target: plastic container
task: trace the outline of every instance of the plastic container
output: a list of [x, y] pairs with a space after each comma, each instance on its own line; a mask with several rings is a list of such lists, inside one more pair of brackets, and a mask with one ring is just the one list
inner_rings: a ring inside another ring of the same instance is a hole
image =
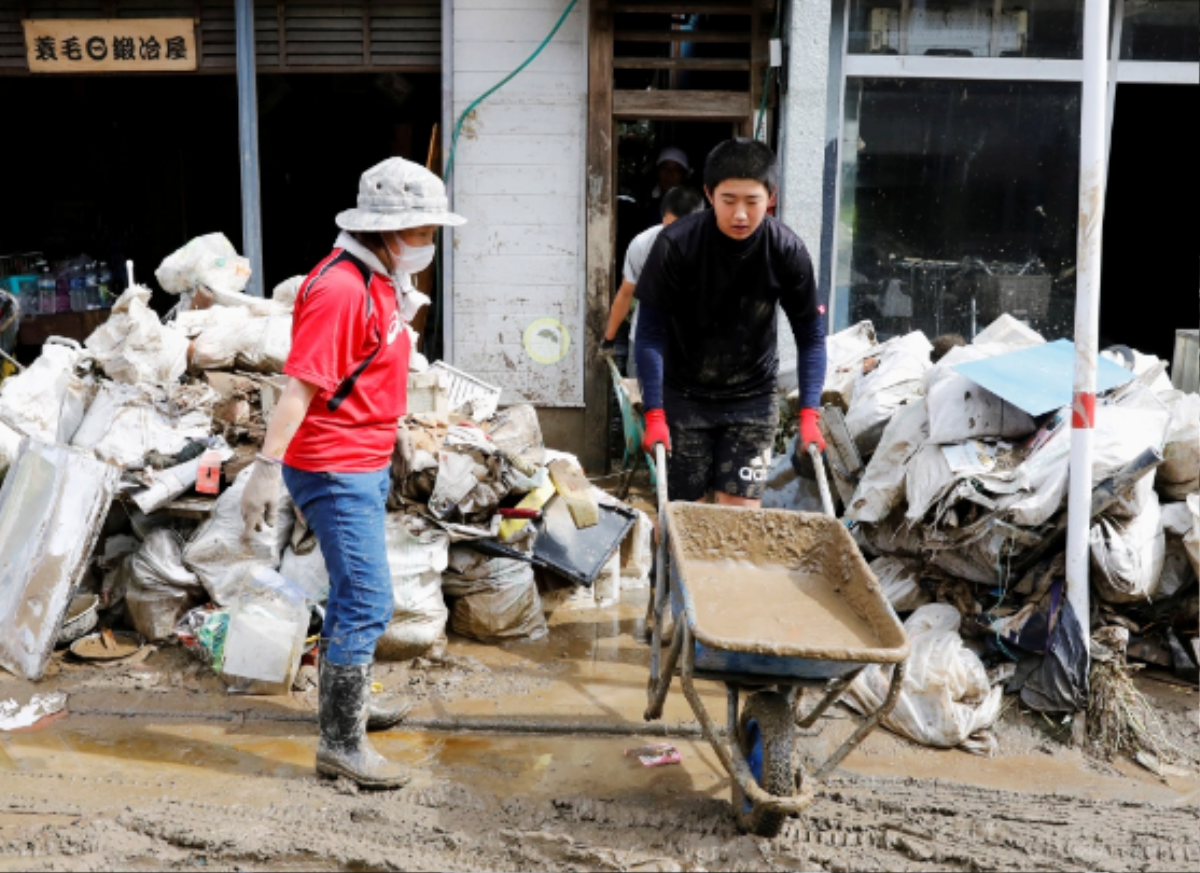
[[52, 314], [56, 311], [57, 301], [57, 285], [55, 277], [50, 271], [49, 266], [45, 266], [37, 281], [37, 292], [38, 306], [33, 314]]
[[101, 308], [111, 308], [113, 301], [112, 286], [113, 276], [111, 271], [106, 262], [100, 262], [98, 267], [97, 286]]
[[240, 593], [231, 609], [221, 673], [233, 691], [254, 694], [288, 694], [299, 664], [310, 616], [307, 599], [303, 591], [273, 570], [261, 568], [254, 572], [252, 582]]
[[84, 289], [85, 293], [84, 297], [87, 309], [92, 310], [100, 308], [101, 303], [100, 301], [98, 277], [99, 272], [97, 262], [92, 262], [84, 269]]
[[38, 275], [31, 273], [7, 276], [3, 281], [3, 287], [11, 294], [18, 299], [23, 317], [38, 313], [31, 309], [32, 301], [36, 300], [38, 295]]

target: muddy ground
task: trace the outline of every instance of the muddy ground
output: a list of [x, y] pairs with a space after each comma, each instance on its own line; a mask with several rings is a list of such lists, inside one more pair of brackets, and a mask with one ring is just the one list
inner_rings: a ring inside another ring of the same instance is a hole
[[[37, 687], [0, 673], [0, 700], [58, 688], [70, 694], [69, 712], [22, 732], [0, 733], [0, 869], [437, 870], [1191, 870], [1200, 870], [1200, 770], [1197, 766], [1197, 692], [1163, 678], [1142, 680], [1182, 758], [1160, 778], [1125, 760], [1107, 762], [1068, 746], [1070, 729], [1009, 707], [998, 729], [1001, 753], [993, 759], [916, 747], [883, 731], [871, 736], [820, 789], [813, 805], [774, 841], [740, 836], [730, 815], [728, 782], [706, 743], [677, 738], [683, 764], [649, 769], [622, 753], [649, 740], [633, 737], [504, 735], [440, 731], [427, 726], [457, 716], [549, 714], [553, 718], [641, 720], [648, 651], [635, 639], [643, 603], [634, 595], [618, 608], [557, 613], [548, 641], [492, 648], [453, 639], [450, 662], [392, 665], [379, 671], [386, 693], [408, 696], [424, 729], [403, 728], [378, 737], [380, 750], [413, 768], [414, 782], [397, 793], [370, 794], [316, 778], [311, 768], [316, 739], [313, 692], [286, 698], [238, 698], [179, 648], [163, 647], [134, 662], [104, 669], [58, 661]], [[811, 760], [827, 753], [854, 727], [854, 716], [835, 709], [817, 736], [802, 739], [802, 754]], [[690, 727], [690, 714], [677, 692], [669, 702], [666, 721]], [[719, 718], [723, 697], [714, 686], [705, 696]]]

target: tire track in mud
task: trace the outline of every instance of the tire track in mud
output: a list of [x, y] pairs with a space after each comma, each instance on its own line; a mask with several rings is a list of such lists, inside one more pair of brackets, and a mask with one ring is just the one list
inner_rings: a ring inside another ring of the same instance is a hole
[[[424, 869], [769, 870], [1175, 870], [1200, 868], [1199, 808], [1193, 803], [1168, 806], [994, 790], [932, 780], [848, 778], [829, 779], [806, 815], [789, 821], [780, 837], [771, 841], [738, 835], [726, 800], [693, 796], [602, 799], [594, 797], [498, 798], [461, 784], [443, 784], [383, 794], [360, 793], [352, 786], [307, 778], [261, 785], [265, 806], [183, 799], [186, 788], [174, 782], [136, 783], [113, 778], [60, 780], [49, 774], [8, 773], [1, 778], [7, 790], [0, 811], [59, 816], [56, 823], [0, 828], [0, 865], [51, 869], [167, 867], [192, 869], [201, 858], [212, 870], [239, 867], [274, 870], [326, 867], [360, 870]], [[126, 785], [139, 787], [136, 800], [122, 799]]]

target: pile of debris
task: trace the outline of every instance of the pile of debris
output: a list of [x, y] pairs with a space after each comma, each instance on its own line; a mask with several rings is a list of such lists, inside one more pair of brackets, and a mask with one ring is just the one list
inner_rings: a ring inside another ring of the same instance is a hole
[[[112, 628], [130, 628], [145, 641], [179, 640], [224, 678], [232, 691], [287, 694], [319, 635], [330, 582], [315, 536], [286, 502], [274, 527], [246, 536], [239, 501], [285, 379], [280, 375], [290, 348], [293, 304], [302, 276], [280, 284], [268, 300], [246, 295], [249, 267], [220, 233], [195, 239], [163, 262], [155, 277], [179, 302], [161, 321], [150, 305], [152, 290], [135, 284], [116, 301], [111, 317], [82, 344], [52, 338], [37, 361], [0, 385], [0, 553], [13, 557], [0, 574], [0, 666], [31, 679], [40, 678], [55, 648], [78, 623], [72, 602], [92, 603], [102, 650], [113, 641]], [[439, 655], [448, 630], [487, 643], [545, 636], [547, 611], [567, 600], [576, 605], [614, 601], [623, 587], [648, 585], [650, 521], [591, 486], [575, 458], [546, 448], [532, 406], [498, 408], [499, 390], [453, 368], [414, 355], [407, 428], [416, 452], [410, 467], [394, 465], [386, 540], [395, 596], [394, 617], [376, 652], [384, 660]]]
[[[1023, 323], [1004, 315], [968, 344], [911, 333], [879, 344], [869, 321], [830, 337], [822, 424], [828, 445], [826, 459], [846, 520], [896, 611], [904, 616], [914, 647], [901, 703], [890, 718], [890, 727], [922, 743], [990, 752], [995, 742], [986, 731], [999, 715], [1002, 693], [1019, 694], [1022, 705], [1040, 712], [1081, 713], [1088, 705], [1088, 641], [1066, 595], [1065, 556], [1073, 345], [1065, 340], [1049, 343]], [[1102, 354], [1098, 371], [1091, 537], [1092, 633], [1116, 626], [1128, 633], [1127, 657], [1165, 668], [1186, 681], [1197, 682], [1197, 575], [1200, 474], [1200, 395], [1174, 390], [1161, 360], [1120, 347]], [[815, 485], [792, 471], [784, 458], [777, 461], [765, 504], [816, 510]], [[867, 670], [851, 688], [851, 697], [868, 709], [887, 691], [887, 675]]]

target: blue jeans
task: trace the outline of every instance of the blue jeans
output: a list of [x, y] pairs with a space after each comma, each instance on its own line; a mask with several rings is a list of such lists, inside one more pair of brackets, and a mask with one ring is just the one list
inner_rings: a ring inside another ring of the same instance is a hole
[[284, 481], [293, 500], [316, 535], [330, 578], [330, 593], [326, 608], [323, 636], [328, 642], [326, 659], [336, 666], [363, 666], [373, 662], [375, 646], [393, 616], [394, 598], [385, 539], [386, 498], [390, 487], [389, 469], [367, 473], [336, 473], [303, 471], [284, 465]]

